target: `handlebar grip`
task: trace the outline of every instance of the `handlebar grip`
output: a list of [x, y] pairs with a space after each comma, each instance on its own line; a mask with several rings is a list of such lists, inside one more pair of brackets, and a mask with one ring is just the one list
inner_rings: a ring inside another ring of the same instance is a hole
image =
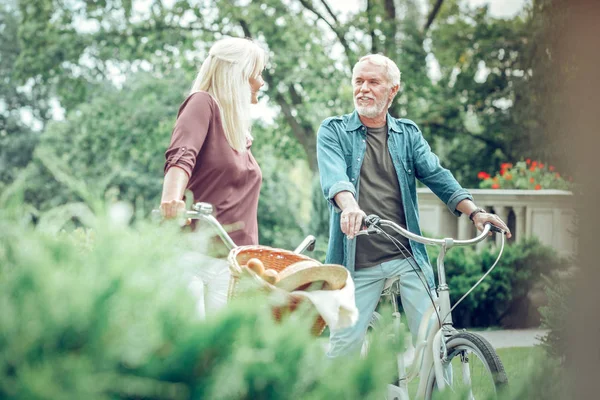
[[299, 254], [303, 253], [305, 251], [313, 251], [315, 246], [316, 238], [312, 235], [308, 235], [293, 252]]
[[506, 234], [506, 232], [494, 225], [488, 222], [488, 223], [485, 224], [490, 226], [490, 231], [503, 234]]

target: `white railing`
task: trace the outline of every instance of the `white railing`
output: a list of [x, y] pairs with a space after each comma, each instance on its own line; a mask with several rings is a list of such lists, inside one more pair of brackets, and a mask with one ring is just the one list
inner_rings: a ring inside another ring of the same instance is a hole
[[[499, 215], [503, 220], [508, 222], [509, 227], [514, 236], [512, 240], [519, 241], [526, 237], [535, 236], [543, 243], [554, 248], [562, 255], [566, 256], [571, 255], [576, 251], [577, 245], [573, 230], [575, 217], [573, 194], [569, 191], [553, 190], [513, 190], [469, 189], [474, 198], [477, 205]], [[427, 188], [418, 188], [418, 194], [419, 206], [422, 230], [436, 236], [443, 237], [454, 237], [460, 239], [466, 239], [474, 236], [475, 229], [466, 215], [457, 219], [438, 198]]]

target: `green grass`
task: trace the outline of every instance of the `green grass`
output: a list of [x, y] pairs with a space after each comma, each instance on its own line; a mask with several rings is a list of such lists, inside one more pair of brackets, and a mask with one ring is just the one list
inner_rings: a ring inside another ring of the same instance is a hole
[[536, 346], [534, 347], [518, 347], [498, 349], [497, 352], [504, 366], [509, 382], [510, 383], [517, 382], [530, 372], [535, 363], [546, 356], [542, 347]]
[[[533, 347], [518, 347], [497, 349], [497, 352], [503, 364], [508, 380], [510, 387], [516, 386], [520, 386], [526, 378], [536, 366], [540, 360], [544, 360], [546, 356], [544, 350], [538, 346]], [[419, 382], [418, 377], [409, 383], [409, 392], [411, 400], [415, 398]]]

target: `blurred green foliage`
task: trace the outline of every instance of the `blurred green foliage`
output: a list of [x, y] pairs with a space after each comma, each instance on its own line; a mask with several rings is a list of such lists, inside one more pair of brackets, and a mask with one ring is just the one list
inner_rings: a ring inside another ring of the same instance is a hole
[[173, 105], [183, 100], [187, 83], [185, 78], [180, 75], [158, 80], [146, 74], [138, 74], [130, 78], [121, 90], [107, 85], [98, 89], [95, 96], [67, 116], [66, 120], [51, 122], [41, 138], [32, 164], [28, 167], [25, 200], [33, 204], [40, 210], [46, 210], [69, 202], [81, 200], [77, 194], [64, 185], [53, 168], [59, 169], [72, 178], [82, 181], [90, 191], [95, 191], [100, 200], [104, 198], [106, 191], [112, 188], [113, 195], [124, 201], [143, 206], [147, 210], [158, 204], [157, 199], [161, 191], [164, 156], [176, 115]]
[[548, 304], [540, 308], [540, 312], [542, 319], [542, 326], [548, 330], [548, 334], [542, 339], [542, 344], [547, 353], [552, 356], [563, 362], [567, 360], [568, 355], [567, 346], [567, 342], [569, 333], [568, 326], [568, 318], [570, 314], [571, 306], [571, 299], [574, 285], [574, 275], [564, 274], [561, 276], [553, 276], [545, 277], [545, 290], [548, 300]]
[[222, 399], [330, 398], [367, 399], [381, 398], [386, 382], [391, 381], [395, 362], [388, 342], [381, 339], [366, 359], [327, 360], [321, 342], [310, 335], [308, 322], [301, 318], [289, 318], [282, 325], [274, 322], [265, 297], [247, 298], [232, 303], [222, 312], [201, 322], [195, 313], [194, 300], [188, 291], [184, 279], [186, 266], [179, 261], [196, 235], [182, 235], [175, 226], [161, 226], [139, 222], [132, 228], [109, 213], [99, 218], [93, 230], [78, 230], [57, 235], [49, 235], [4, 215], [0, 216], [0, 363], [0, 397], [6, 399], [63, 398], [114, 399], [118, 398], [177, 399], [203, 398]]
[[[373, 336], [369, 354], [364, 358], [326, 359], [322, 340], [310, 336], [308, 320], [292, 316], [279, 325], [273, 321], [269, 307], [270, 299], [259, 294], [232, 302], [223, 310], [201, 321], [195, 313], [194, 300], [186, 286], [186, 265], [182, 264], [183, 255], [193, 244], [200, 245], [197, 235], [181, 234], [177, 226], [149, 224], [141, 220], [132, 226], [108, 205], [105, 214], [98, 216], [93, 229], [80, 229], [49, 235], [23, 220], [18, 209], [4, 209], [0, 214], [0, 366], [0, 397], [7, 399], [56, 398], [119, 399], [273, 399], [308, 398], [381, 399], [388, 382], [392, 381], [396, 364], [393, 341], [388, 340], [391, 326], [384, 324]], [[565, 391], [565, 377], [550, 360], [540, 358], [539, 363], [531, 364], [513, 384], [505, 399], [548, 398]], [[460, 394], [445, 393], [443, 398], [458, 399]], [[531, 378], [540, 383], [531, 386]]]

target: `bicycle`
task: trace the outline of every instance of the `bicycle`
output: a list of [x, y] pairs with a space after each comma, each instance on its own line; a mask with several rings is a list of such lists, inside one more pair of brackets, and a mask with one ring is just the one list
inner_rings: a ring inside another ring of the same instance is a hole
[[[480, 335], [463, 330], [459, 331], [453, 327], [452, 310], [477, 287], [494, 268], [501, 256], [504, 248], [504, 236], [502, 236], [500, 253], [494, 264], [464, 296], [451, 307], [449, 287], [446, 281], [444, 259], [447, 252], [451, 247], [473, 245], [485, 239], [491, 231], [504, 233], [499, 229], [488, 223], [479, 236], [468, 240], [438, 239], [429, 238], [414, 234], [391, 221], [382, 219], [372, 214], [365, 218], [366, 229], [361, 230], [357, 235], [385, 234], [392, 240], [395, 239], [382, 231], [382, 227], [388, 227], [411, 240], [428, 245], [437, 245], [441, 247], [437, 260], [438, 280], [438, 299], [431, 297], [432, 305], [422, 318], [419, 328], [412, 363], [405, 365], [404, 352], [397, 353], [398, 377], [397, 383], [388, 385], [387, 400], [410, 400], [407, 383], [418, 377], [419, 381], [416, 398], [430, 400], [436, 390], [443, 391], [448, 387], [457, 392], [467, 392], [469, 400], [493, 398], [507, 387], [508, 380], [501, 361], [491, 344]], [[386, 279], [381, 299], [389, 299], [393, 309], [394, 335], [398, 338], [403, 330], [397, 299], [400, 293], [399, 277]], [[375, 311], [368, 329], [376, 329], [383, 317]], [[365, 338], [365, 345], [368, 352], [368, 338]]]
[[[203, 202], [198, 202], [192, 205], [192, 210], [186, 210], [182, 217], [183, 219], [198, 220], [202, 220], [217, 230], [217, 233], [229, 251], [230, 251], [237, 246], [220, 223], [214, 218], [213, 213], [214, 210], [212, 204]], [[316, 238], [312, 235], [307, 235], [303, 240], [292, 252], [300, 255], [306, 251], [313, 251], [316, 243]], [[160, 218], [161, 214], [161, 210], [154, 209], [152, 212], [152, 216]]]

